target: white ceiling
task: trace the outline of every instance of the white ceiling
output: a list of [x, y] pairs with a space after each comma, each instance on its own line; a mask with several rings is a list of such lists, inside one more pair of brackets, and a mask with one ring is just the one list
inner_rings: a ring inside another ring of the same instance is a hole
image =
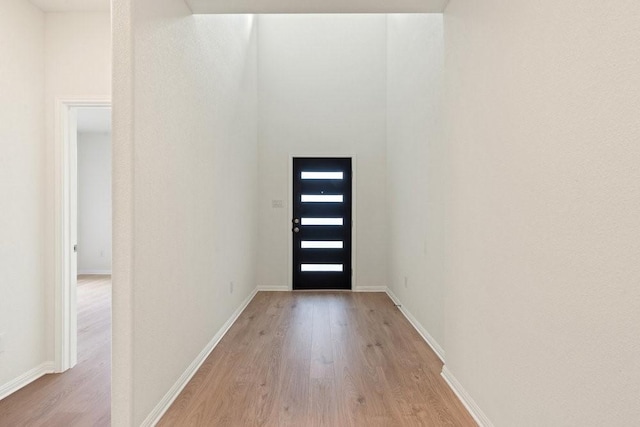
[[45, 12], [105, 12], [110, 10], [110, 0], [31, 0], [31, 2]]
[[78, 133], [111, 133], [111, 108], [95, 107], [91, 108], [78, 108], [77, 115], [77, 129]]
[[443, 12], [449, 0], [184, 0], [194, 13], [203, 14], [226, 13], [439, 13]]

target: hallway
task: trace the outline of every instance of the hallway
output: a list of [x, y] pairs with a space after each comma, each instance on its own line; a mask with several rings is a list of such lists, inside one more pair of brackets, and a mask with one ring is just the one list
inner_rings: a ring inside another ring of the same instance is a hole
[[[640, 417], [640, 121], [640, 0], [624, 0], [603, 4], [576, 0], [394, 0], [4, 0], [0, 2], [0, 136], [0, 352], [0, 427], [112, 425], [120, 427], [221, 424], [431, 425], [528, 426], [636, 426]], [[294, 294], [301, 273], [339, 273], [355, 294]], [[104, 131], [80, 131], [77, 106], [113, 106], [109, 150]], [[78, 318], [67, 282], [77, 274], [114, 274], [113, 294], [107, 278], [79, 285], [90, 308]], [[351, 170], [295, 169], [296, 158], [351, 158]], [[95, 207], [97, 246], [88, 246], [79, 219]], [[86, 184], [87, 203], [75, 200], [84, 175], [106, 177], [99, 194]], [[79, 366], [59, 375], [76, 353], [76, 328], [87, 342], [81, 345]], [[352, 184], [324, 188], [317, 173], [333, 182], [340, 171]], [[79, 142], [102, 147], [82, 154], [73, 149]], [[105, 161], [81, 172], [82, 157]], [[321, 236], [329, 226], [345, 235]], [[302, 180], [310, 180], [309, 188], [295, 190]], [[85, 255], [97, 265], [82, 264]]]
[[110, 394], [111, 318], [111, 276], [86, 275], [78, 277], [77, 297], [78, 309], [78, 365], [63, 374], [46, 375], [10, 396], [0, 401], [0, 427], [31, 426], [110, 426]]
[[474, 422], [440, 375], [442, 363], [384, 293], [289, 293], [260, 292], [218, 345], [160, 422], [160, 426], [237, 426], [246, 425], [301, 426], [475, 426]]

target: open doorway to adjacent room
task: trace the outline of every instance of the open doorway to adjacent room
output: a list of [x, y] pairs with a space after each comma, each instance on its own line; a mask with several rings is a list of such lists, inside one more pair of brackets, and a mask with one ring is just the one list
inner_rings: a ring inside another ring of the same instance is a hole
[[112, 181], [111, 168], [111, 104], [107, 101], [63, 101], [58, 104], [59, 120], [56, 191], [58, 252], [57, 261], [56, 326], [56, 372], [62, 373], [49, 380], [57, 383], [56, 389], [74, 384], [68, 396], [78, 410], [77, 416], [91, 425], [109, 424], [110, 418], [111, 358], [111, 294], [112, 211], [111, 192]]
[[75, 384], [67, 397], [77, 403], [72, 406], [79, 408], [77, 416], [91, 425], [108, 425], [110, 417], [111, 357], [111, 307], [112, 211], [111, 104], [106, 101], [60, 102], [60, 128], [58, 144], [59, 171], [57, 185], [59, 245], [56, 317], [56, 372], [62, 373], [49, 380], [59, 382], [60, 387], [66, 388], [68, 383]]

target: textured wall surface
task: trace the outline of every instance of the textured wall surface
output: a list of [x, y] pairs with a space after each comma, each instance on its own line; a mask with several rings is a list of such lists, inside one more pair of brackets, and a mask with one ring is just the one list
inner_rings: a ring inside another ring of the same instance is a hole
[[[385, 15], [271, 15], [260, 17], [259, 34], [260, 125], [259, 142], [260, 210], [259, 285], [271, 287], [286, 287], [290, 280], [288, 247], [291, 239], [291, 211], [289, 197], [289, 170], [290, 156], [356, 156], [354, 238], [357, 243], [354, 269], [357, 286], [386, 288], [386, 190], [385, 186], [386, 58]], [[285, 200], [285, 209], [272, 208], [272, 200]]]
[[635, 426], [640, 418], [640, 190], [640, 3], [634, 0], [619, 0], [605, 8], [593, 2], [563, 1], [488, 0], [481, 2], [451, 0], [445, 14], [448, 167], [451, 172], [447, 195], [450, 213], [448, 224], [446, 335], [447, 365], [496, 426]]
[[133, 354], [134, 318], [133, 307], [134, 271], [133, 267], [134, 193], [134, 79], [133, 71], [134, 53], [133, 5], [130, 0], [113, 0], [112, 18], [113, 74], [112, 113], [112, 163], [113, 167], [112, 186], [113, 219], [112, 292], [112, 364], [111, 423], [115, 426], [133, 426]]
[[389, 286], [405, 308], [414, 316], [440, 346], [444, 345], [444, 189], [443, 183], [445, 143], [443, 139], [442, 108], [443, 80], [443, 15], [413, 15], [395, 14], [388, 15], [387, 116], [387, 201], [389, 221]]
[[[114, 282], [114, 345], [114, 425], [139, 425], [255, 287], [254, 267], [257, 232], [257, 69], [256, 37], [253, 16], [192, 16], [182, 0], [135, 1], [131, 22], [127, 1], [117, 13], [117, 26], [123, 25], [134, 30], [127, 38], [127, 29], [116, 37], [115, 47], [118, 58], [116, 76], [114, 146], [117, 185], [115, 207], [124, 210], [116, 215], [114, 251], [124, 248], [127, 258], [116, 255], [117, 276]], [[132, 123], [118, 112], [119, 108], [132, 108]], [[136, 52], [132, 63], [126, 63], [132, 52]], [[123, 70], [133, 70], [133, 81]], [[121, 331], [129, 336], [115, 337]]]
[[44, 342], [44, 291], [43, 287], [44, 273], [43, 251], [44, 217], [44, 110], [42, 103], [44, 96], [44, 15], [28, 2], [21, 0], [5, 0], [0, 3], [0, 138], [0, 237], [0, 334], [4, 334], [3, 338], [5, 350], [0, 356], [0, 387], [39, 365], [45, 361]]
[[98, 274], [111, 272], [112, 241], [111, 148], [111, 133], [86, 133], [78, 134], [78, 265], [78, 274]]

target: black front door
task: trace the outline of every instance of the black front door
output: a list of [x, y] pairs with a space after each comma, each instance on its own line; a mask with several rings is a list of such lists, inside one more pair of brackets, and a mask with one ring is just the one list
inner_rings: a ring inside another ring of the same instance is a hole
[[348, 158], [293, 158], [293, 211], [294, 217], [292, 221], [293, 249], [293, 290], [318, 289], [351, 289], [352, 267], [351, 263], [352, 213], [352, 160]]

